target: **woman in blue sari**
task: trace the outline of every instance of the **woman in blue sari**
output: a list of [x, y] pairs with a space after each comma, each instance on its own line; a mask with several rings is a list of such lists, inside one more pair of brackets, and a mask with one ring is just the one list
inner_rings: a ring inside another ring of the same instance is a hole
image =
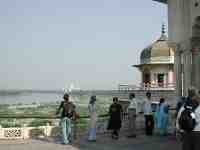
[[169, 108], [169, 104], [168, 106], [165, 102], [165, 100], [166, 99], [162, 98], [161, 97], [159, 107], [157, 111], [156, 117], [157, 127], [159, 131], [159, 134], [164, 136], [167, 135], [168, 126], [169, 116], [169, 112], [168, 114]]

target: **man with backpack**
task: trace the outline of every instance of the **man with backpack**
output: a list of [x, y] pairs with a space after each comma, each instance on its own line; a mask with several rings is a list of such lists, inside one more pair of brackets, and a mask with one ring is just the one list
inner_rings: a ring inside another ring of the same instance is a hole
[[178, 113], [180, 109], [185, 103], [187, 99], [186, 97], [182, 96], [178, 99], [178, 101], [176, 105], [176, 112], [175, 116], [177, 117]]
[[176, 124], [177, 129], [183, 133], [182, 144], [182, 150], [200, 150], [200, 140], [199, 142], [200, 136], [200, 104], [199, 106], [200, 101], [199, 92], [198, 95], [195, 89], [189, 89], [188, 91], [188, 95], [189, 95], [185, 103], [180, 109], [178, 113]]

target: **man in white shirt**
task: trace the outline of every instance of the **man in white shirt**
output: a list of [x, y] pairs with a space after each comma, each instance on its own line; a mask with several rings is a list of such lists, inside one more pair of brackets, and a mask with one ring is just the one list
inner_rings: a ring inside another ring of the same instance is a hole
[[[182, 132], [183, 132], [182, 145], [182, 150], [200, 150], [200, 141], [199, 143], [200, 135], [200, 103], [200, 95], [199, 97], [200, 91], [197, 95], [197, 93], [195, 89], [189, 89], [188, 91], [188, 95], [189, 95], [187, 100], [186, 103], [194, 103], [194, 105], [196, 105], [194, 112], [194, 116], [196, 123], [195, 127], [194, 128], [191, 132], [180, 131]], [[184, 110], [185, 109], [184, 106], [182, 106], [178, 113], [177, 119], [176, 122], [176, 127], [180, 132], [179, 121], [179, 117], [180, 119], [181, 114]]]
[[129, 95], [129, 99], [130, 103], [128, 107], [129, 124], [129, 133], [128, 138], [135, 138], [136, 136], [136, 118], [138, 110], [138, 106], [137, 101], [135, 97], [135, 94], [134, 93], [130, 93]]
[[154, 120], [153, 115], [151, 104], [151, 93], [149, 92], [147, 92], [146, 95], [147, 98], [146, 99], [144, 102], [143, 106], [143, 110], [145, 119], [145, 131], [146, 135], [150, 136], [153, 135], [154, 124]]

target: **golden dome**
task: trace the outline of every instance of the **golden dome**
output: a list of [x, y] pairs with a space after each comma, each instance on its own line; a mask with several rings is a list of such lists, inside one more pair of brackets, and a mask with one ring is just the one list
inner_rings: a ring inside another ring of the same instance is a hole
[[[151, 45], [146, 48], [141, 52], [140, 59], [141, 64], [152, 64], [167, 63], [174, 63], [172, 59], [174, 58], [174, 53], [173, 49], [168, 46], [168, 40], [166, 35], [165, 34], [164, 30], [163, 30], [160, 38], [155, 42]], [[169, 61], [170, 58], [170, 62]]]

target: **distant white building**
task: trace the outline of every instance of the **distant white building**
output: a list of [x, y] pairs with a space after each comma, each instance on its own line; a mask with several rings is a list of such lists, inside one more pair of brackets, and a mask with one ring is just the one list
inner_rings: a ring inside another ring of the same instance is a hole
[[64, 93], [69, 93], [73, 91], [80, 91], [82, 89], [78, 87], [74, 87], [76, 86], [72, 83], [68, 86], [67, 86], [63, 89], [64, 91]]
[[79, 87], [75, 87], [73, 83], [71, 83], [68, 90], [70, 91], [68, 92], [76, 91], [80, 91], [80, 88]]

